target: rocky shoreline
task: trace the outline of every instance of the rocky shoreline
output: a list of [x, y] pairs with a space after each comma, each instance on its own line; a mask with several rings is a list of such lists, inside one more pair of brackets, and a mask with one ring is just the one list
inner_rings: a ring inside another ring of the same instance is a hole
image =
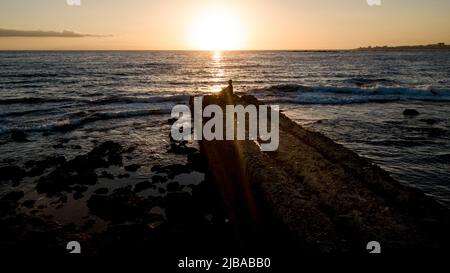
[[[450, 240], [446, 231], [450, 228], [449, 211], [418, 190], [401, 185], [379, 167], [321, 134], [307, 130], [280, 113], [280, 145], [278, 151], [262, 153], [256, 141], [223, 141], [177, 142], [167, 135], [166, 153], [183, 157], [184, 163], [163, 164], [157, 160], [141, 161], [135, 159], [140, 147], [114, 141], [95, 141], [93, 147], [89, 149], [63, 141], [54, 145], [54, 149], [73, 149], [84, 151], [71, 158], [57, 155], [17, 164], [12, 160], [4, 160], [0, 166], [0, 182], [14, 189], [0, 196], [0, 252], [12, 254], [66, 254], [66, 243], [73, 240], [80, 242], [85, 255], [148, 253], [160, 256], [178, 253], [216, 253], [252, 250], [264, 253], [367, 253], [365, 246], [368, 241], [379, 241], [386, 253], [440, 251]], [[255, 97], [244, 95], [227, 101], [219, 96], [204, 96], [204, 106], [211, 104], [261, 104]], [[28, 142], [27, 135], [15, 131], [13, 141]], [[166, 124], [171, 125], [175, 120], [169, 119]]]
[[[136, 148], [132, 146], [127, 147], [117, 142], [109, 141], [98, 143], [88, 152], [68, 160], [63, 156], [52, 156], [39, 160], [30, 160], [21, 166], [9, 164], [0, 168], [0, 182], [9, 185], [14, 189], [0, 197], [0, 249], [2, 253], [15, 254], [67, 254], [66, 243], [74, 240], [80, 242], [85, 255], [142, 253], [142, 251], [159, 254], [163, 251], [171, 251], [192, 245], [208, 248], [215, 244], [230, 245], [233, 241], [232, 230], [222, 209], [214, 185], [207, 176], [203, 157], [193, 143], [169, 141], [167, 152], [185, 158], [185, 164], [175, 163], [168, 165], [154, 164], [147, 166], [142, 162], [128, 164]], [[149, 168], [152, 175], [147, 177], [134, 174], [144, 167]], [[26, 182], [34, 187], [29, 192], [18, 189]], [[61, 217], [70, 219], [65, 222], [60, 221]], [[75, 218], [79, 214], [84, 216], [80, 219]]]
[[[386, 172], [368, 160], [347, 149], [321, 134], [307, 130], [280, 113], [280, 148], [274, 152], [261, 152], [257, 141], [201, 141], [200, 146], [207, 159], [213, 177], [229, 204], [227, 208], [230, 215], [236, 215], [237, 221], [249, 221], [244, 225], [250, 225], [252, 230], [261, 228], [261, 215], [269, 215], [289, 231], [290, 237], [303, 247], [317, 253], [367, 253], [366, 244], [370, 241], [379, 241], [386, 253], [437, 253], [442, 251], [450, 240], [448, 232], [450, 225], [450, 213], [446, 208], [417, 189], [402, 185], [396, 181]], [[254, 97], [245, 95], [241, 97], [224, 98], [219, 96], [204, 96], [204, 107], [210, 104], [217, 104], [223, 107], [227, 104], [258, 105], [259, 101]]]

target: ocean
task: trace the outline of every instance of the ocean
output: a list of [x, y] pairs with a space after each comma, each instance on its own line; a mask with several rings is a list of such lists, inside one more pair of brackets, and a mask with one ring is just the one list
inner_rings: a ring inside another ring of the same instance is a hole
[[[63, 155], [68, 159], [88, 151], [98, 142], [111, 139], [137, 148], [132, 157], [125, 159], [130, 162], [141, 162], [144, 166], [131, 178], [142, 181], [152, 175], [151, 167], [152, 163], [166, 164], [186, 161], [184, 157], [166, 152], [170, 127], [167, 121], [174, 105], [187, 103], [190, 95], [199, 95], [218, 91], [225, 86], [228, 79], [233, 79], [235, 92], [239, 94], [252, 94], [267, 103], [279, 105], [285, 114], [304, 126], [324, 134], [377, 164], [392, 174], [399, 182], [419, 188], [450, 208], [450, 51], [330, 51], [324, 52], [286, 51], [187, 52], [181, 51], [101, 52], [0, 52], [0, 167], [12, 164], [23, 166], [29, 161], [52, 155]], [[185, 185], [200, 183], [202, 174], [184, 174], [180, 179]], [[19, 188], [33, 197], [35, 180], [26, 178]], [[17, 130], [26, 132], [29, 142], [13, 142], [9, 134]], [[403, 116], [404, 109], [415, 109], [421, 114], [416, 116]], [[11, 190], [11, 185], [1, 184], [0, 194]]]

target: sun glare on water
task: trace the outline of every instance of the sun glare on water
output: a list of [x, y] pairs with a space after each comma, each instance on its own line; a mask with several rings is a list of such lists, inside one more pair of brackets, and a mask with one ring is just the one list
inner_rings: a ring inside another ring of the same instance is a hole
[[194, 23], [192, 27], [191, 34], [192, 46], [198, 50], [210, 50], [214, 51], [229, 50], [237, 50], [242, 49], [244, 37], [244, 33], [243, 26], [237, 15], [228, 10], [209, 10], [201, 13], [194, 19]]

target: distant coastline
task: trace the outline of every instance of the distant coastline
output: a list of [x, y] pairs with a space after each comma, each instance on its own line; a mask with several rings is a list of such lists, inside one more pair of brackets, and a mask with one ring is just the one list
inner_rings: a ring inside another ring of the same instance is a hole
[[434, 44], [424, 45], [402, 46], [375, 46], [361, 47], [356, 50], [369, 51], [383, 51], [390, 50], [394, 51], [399, 50], [450, 50], [450, 45], [446, 45], [445, 43], [438, 43]]

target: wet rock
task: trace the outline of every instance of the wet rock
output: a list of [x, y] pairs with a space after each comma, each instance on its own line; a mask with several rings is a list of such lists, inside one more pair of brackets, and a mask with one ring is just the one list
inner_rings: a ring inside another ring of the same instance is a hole
[[68, 199], [69, 198], [65, 195], [62, 196], [57, 200], [62, 203], [66, 203]]
[[428, 124], [429, 125], [433, 125], [437, 123], [438, 123], [438, 121], [434, 119], [422, 119], [420, 120]]
[[18, 205], [18, 201], [25, 196], [23, 191], [13, 191], [8, 193], [1, 198], [0, 199], [0, 215], [5, 215], [14, 212]]
[[172, 143], [171, 142], [170, 147], [168, 150], [169, 153], [179, 154], [183, 154], [183, 155], [187, 154], [188, 155], [197, 152], [197, 149], [196, 149], [192, 147], [188, 147], [184, 145], [180, 145], [182, 144], [177, 145], [176, 143]]
[[141, 165], [136, 164], [132, 164], [124, 167], [126, 171], [133, 172], [137, 171], [140, 167], [141, 169]]
[[102, 188], [98, 188], [98, 189], [94, 191], [94, 193], [99, 194], [106, 194], [108, 193], [108, 189], [103, 187]]
[[24, 192], [22, 191], [13, 191], [4, 195], [0, 200], [5, 201], [17, 201], [24, 197]]
[[153, 172], [157, 172], [157, 173], [161, 171], [159, 170], [161, 170], [163, 166], [158, 164], [157, 164], [153, 166], [152, 165], [151, 171]]
[[42, 193], [46, 193], [52, 195], [62, 191], [66, 191], [70, 190], [70, 186], [74, 184], [94, 185], [97, 181], [97, 177], [96, 173], [92, 170], [87, 169], [87, 170], [70, 171], [70, 167], [69, 169], [65, 166], [55, 170], [48, 175], [40, 178], [37, 183], [36, 188], [38, 192]]
[[64, 191], [68, 190], [70, 185], [77, 184], [94, 185], [97, 181], [97, 176], [94, 170], [98, 168], [107, 168], [111, 163], [115, 163], [118, 157], [117, 157], [122, 151], [122, 146], [119, 144], [111, 141], [107, 141], [95, 147], [87, 154], [78, 156], [62, 165], [46, 176], [39, 179], [36, 188], [40, 193], [54, 194], [60, 191]]
[[102, 171], [101, 176], [100, 174], [100, 178], [104, 178], [113, 180], [115, 178], [113, 174], [111, 174], [106, 171]]
[[428, 130], [428, 135], [431, 137], [440, 137], [447, 134], [447, 131], [445, 129], [439, 128], [430, 128], [432, 129]]
[[61, 143], [57, 144], [56, 144], [52, 146], [52, 147], [56, 149], [60, 149], [64, 148], [64, 145]]
[[118, 154], [112, 154], [108, 155], [108, 163], [109, 165], [118, 166], [122, 166], [123, 164], [123, 159], [122, 155]]
[[151, 186], [155, 187], [148, 181], [145, 181], [138, 183], [134, 186], [134, 190], [133, 190], [135, 193], [140, 192], [147, 189], [153, 187]]
[[100, 145], [95, 147], [89, 154], [91, 156], [104, 156], [114, 154], [122, 153], [123, 147], [118, 143], [111, 141], [108, 141], [104, 142]]
[[121, 178], [128, 178], [131, 176], [127, 173], [123, 173], [125, 174], [120, 174], [116, 177]]
[[139, 218], [154, 205], [153, 201], [149, 199], [145, 199], [138, 197], [131, 192], [130, 188], [126, 187], [127, 188], [114, 191], [114, 193], [110, 195], [94, 195], [86, 202], [91, 213], [100, 217], [105, 220], [111, 221], [114, 223], [121, 223]]
[[23, 171], [20, 167], [16, 166], [3, 166], [5, 167], [0, 167], [0, 181], [6, 181], [10, 180], [14, 182], [17, 182], [21, 180], [25, 175], [25, 171]]
[[97, 222], [93, 219], [88, 219], [90, 220], [87, 220], [83, 227], [85, 229], [89, 229]]
[[135, 151], [136, 149], [136, 147], [134, 146], [132, 146], [123, 151], [125, 153], [131, 153]]
[[191, 198], [190, 194], [181, 192], [174, 193], [168, 193], [164, 199], [166, 215], [168, 220], [169, 224], [171, 223], [177, 225], [185, 225], [191, 223], [195, 220], [194, 211], [194, 205]]
[[28, 135], [22, 131], [15, 131], [11, 132], [11, 139], [16, 142], [23, 142], [30, 141], [27, 139]]
[[170, 179], [177, 175], [183, 173], [187, 173], [191, 172], [191, 167], [190, 169], [189, 165], [175, 164], [173, 164], [171, 165], [155, 168], [156, 167], [155, 165], [152, 169], [152, 172], [154, 168], [155, 170], [155, 172], [158, 173], [166, 173]]
[[28, 208], [32, 208], [34, 206], [35, 202], [35, 200], [27, 200], [23, 202], [22, 205], [24, 207]]
[[169, 126], [170, 125], [172, 125], [179, 119], [175, 118], [169, 118], [168, 121]]
[[73, 149], [79, 150], [83, 148], [79, 145], [71, 145], [70, 147]]
[[88, 189], [88, 187], [86, 186], [76, 185], [72, 187], [72, 190], [76, 191], [74, 192], [82, 193], [87, 191]]
[[73, 194], [73, 198], [76, 200], [83, 198], [85, 196], [80, 192], [76, 192]]
[[166, 189], [167, 187], [167, 191], [180, 191], [183, 187], [177, 182], [172, 182], [168, 183]]
[[75, 183], [87, 185], [95, 185], [97, 182], [98, 181], [96, 173], [93, 171], [88, 171], [79, 173], [78, 174], [77, 176], [74, 176]]
[[403, 115], [408, 116], [416, 116], [420, 114], [417, 110], [413, 109], [406, 109], [403, 111]]
[[167, 181], [167, 178], [163, 176], [158, 175], [154, 175], [152, 178], [152, 182], [155, 183], [163, 183]]
[[27, 167], [33, 167], [28, 173], [27, 171], [27, 176], [31, 177], [40, 175], [47, 169], [51, 167], [60, 165], [65, 163], [66, 161], [65, 157], [63, 156], [51, 156], [39, 161], [27, 161], [25, 165]]
[[114, 190], [113, 193], [113, 194], [118, 195], [116, 194], [123, 195], [125, 194], [128, 195], [132, 194], [132, 187], [133, 186], [130, 185], [120, 188]]
[[89, 154], [87, 155], [81, 155], [76, 157], [67, 163], [66, 168], [66, 169], [71, 170], [80, 171], [93, 170], [97, 168], [105, 168], [109, 166], [107, 161], [101, 157], [96, 155], [94, 156]]

